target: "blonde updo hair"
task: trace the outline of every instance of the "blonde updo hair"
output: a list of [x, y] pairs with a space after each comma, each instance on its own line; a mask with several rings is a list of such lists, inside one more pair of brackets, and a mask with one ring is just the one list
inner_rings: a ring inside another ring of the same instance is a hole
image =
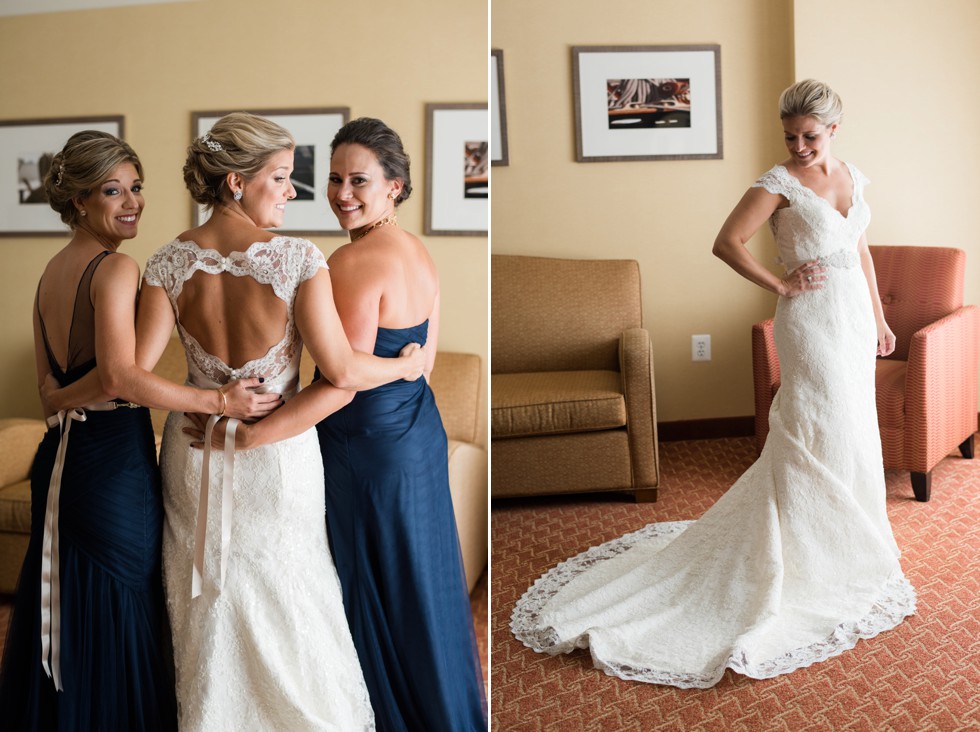
[[265, 118], [244, 112], [233, 112], [219, 119], [207, 134], [193, 141], [188, 148], [186, 161], [183, 170], [185, 184], [194, 201], [209, 209], [224, 202], [230, 196], [226, 182], [228, 173], [237, 173], [248, 180], [254, 177], [277, 152], [295, 149], [295, 142], [291, 134], [283, 127]]
[[794, 84], [782, 92], [779, 101], [780, 119], [796, 117], [812, 117], [825, 126], [829, 126], [840, 123], [842, 118], [842, 103], [840, 98], [830, 87], [823, 83], [812, 79], [806, 79]]
[[79, 209], [74, 205], [74, 199], [86, 199], [120, 164], [132, 162], [140, 179], [144, 177], [142, 165], [134, 150], [124, 141], [108, 133], [94, 130], [86, 130], [73, 134], [59, 153], [55, 154], [43, 182], [46, 198], [51, 208], [59, 214], [62, 221], [74, 230], [81, 220]]

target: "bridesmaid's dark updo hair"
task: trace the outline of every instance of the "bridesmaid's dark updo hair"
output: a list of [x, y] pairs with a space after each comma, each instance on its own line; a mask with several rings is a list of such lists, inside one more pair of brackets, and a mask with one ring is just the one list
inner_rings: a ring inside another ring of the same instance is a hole
[[399, 135], [379, 119], [363, 117], [349, 122], [337, 132], [331, 144], [331, 155], [341, 146], [347, 144], [358, 144], [372, 151], [383, 169], [385, 177], [388, 181], [400, 179], [403, 185], [400, 193], [394, 201], [395, 206], [408, 199], [412, 190], [410, 175], [410, 158], [404, 149]]
[[226, 180], [228, 173], [236, 172], [248, 181], [255, 176], [275, 154], [284, 150], [292, 150], [296, 147], [293, 137], [285, 128], [265, 118], [244, 112], [234, 112], [221, 117], [205, 135], [193, 141], [187, 150], [187, 156], [183, 170], [185, 184], [194, 201], [209, 209], [224, 202], [231, 195], [227, 187]]
[[83, 130], [71, 136], [61, 151], [55, 154], [43, 182], [46, 199], [53, 210], [59, 214], [62, 221], [74, 230], [80, 222], [80, 213], [73, 199], [85, 199], [106, 179], [118, 165], [129, 162], [133, 164], [140, 179], [144, 177], [142, 165], [137, 155], [126, 142], [108, 133], [94, 130]]

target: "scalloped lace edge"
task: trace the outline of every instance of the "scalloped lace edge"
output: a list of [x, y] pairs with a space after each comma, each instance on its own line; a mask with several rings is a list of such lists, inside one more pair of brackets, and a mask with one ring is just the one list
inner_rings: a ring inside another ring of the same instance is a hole
[[[728, 668], [753, 679], [765, 679], [789, 673], [840, 654], [854, 647], [858, 640], [871, 638], [898, 625], [904, 618], [914, 614], [916, 607], [915, 591], [905, 576], [899, 575], [889, 579], [869, 612], [859, 619], [842, 622], [823, 640], [788, 652], [775, 658], [753, 664], [748, 662], [743, 651], [735, 650], [726, 660], [711, 671], [699, 673], [682, 673], [652, 668], [640, 668], [603, 659], [590, 649], [594, 666], [609, 675], [628, 680], [686, 688], [708, 688], [716, 684]], [[561, 640], [552, 627], [542, 627], [538, 622], [542, 608], [556, 593], [574, 578], [599, 562], [614, 558], [642, 540], [677, 535], [693, 521], [652, 523], [638, 530], [589, 549], [559, 564], [539, 577], [517, 602], [511, 616], [511, 631], [519, 641], [536, 652], [555, 655], [589, 647], [589, 632], [584, 633], [574, 638]]]

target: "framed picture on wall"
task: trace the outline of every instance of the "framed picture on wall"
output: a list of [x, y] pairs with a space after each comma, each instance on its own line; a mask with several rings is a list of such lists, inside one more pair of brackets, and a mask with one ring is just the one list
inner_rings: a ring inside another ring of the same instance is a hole
[[466, 235], [486, 235], [488, 230], [489, 208], [489, 125], [487, 105], [463, 103], [451, 104], [428, 103], [426, 107], [427, 120], [426, 139], [426, 202], [424, 230], [427, 235], [461, 236]]
[[580, 46], [572, 48], [574, 105], [576, 136], [576, 161], [581, 162], [660, 160], [720, 159], [723, 155], [720, 62], [720, 45], [655, 46]]
[[504, 166], [509, 164], [505, 94], [503, 56], [503, 51], [499, 49], [491, 49], [490, 80], [491, 102], [490, 100], [491, 120], [490, 146], [492, 166]]
[[0, 236], [56, 236], [65, 234], [68, 230], [56, 212], [48, 205], [43, 186], [44, 179], [51, 167], [52, 157], [61, 150], [72, 135], [82, 130], [93, 129], [109, 133], [122, 138], [124, 133], [124, 116], [106, 116], [0, 121]]
[[[350, 109], [345, 107], [306, 109], [251, 109], [243, 110], [269, 119], [287, 129], [293, 136], [296, 142], [292, 180], [298, 196], [286, 205], [284, 225], [275, 231], [287, 234], [308, 236], [321, 235], [342, 235], [346, 233], [340, 226], [326, 199], [326, 190], [329, 173], [330, 144], [337, 131], [350, 120]], [[233, 110], [192, 113], [192, 137], [197, 138], [207, 133], [218, 119]], [[194, 226], [199, 225], [208, 219], [209, 212], [195, 204], [193, 215]]]

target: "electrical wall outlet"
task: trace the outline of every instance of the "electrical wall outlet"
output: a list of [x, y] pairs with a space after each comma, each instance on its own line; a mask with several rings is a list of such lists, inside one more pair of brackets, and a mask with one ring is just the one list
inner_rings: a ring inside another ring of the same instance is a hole
[[692, 361], [711, 361], [711, 336], [706, 334], [700, 335], [692, 335], [691, 340], [691, 345]]

